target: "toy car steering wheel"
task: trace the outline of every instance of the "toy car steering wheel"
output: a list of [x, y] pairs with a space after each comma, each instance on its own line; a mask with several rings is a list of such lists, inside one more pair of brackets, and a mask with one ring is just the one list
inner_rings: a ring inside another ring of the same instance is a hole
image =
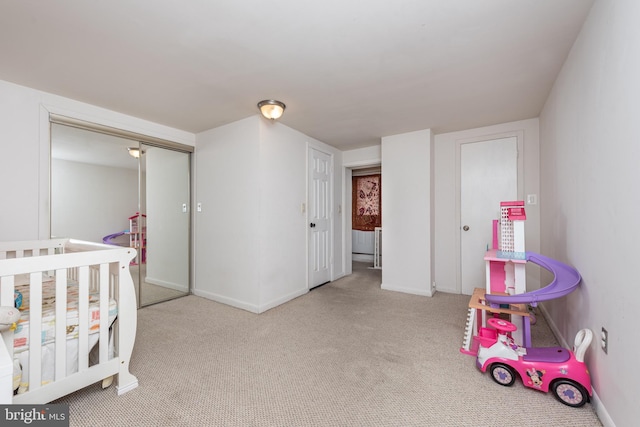
[[513, 323], [508, 321], [498, 318], [493, 317], [487, 320], [488, 325], [494, 328], [499, 332], [504, 333], [512, 332], [518, 329]]

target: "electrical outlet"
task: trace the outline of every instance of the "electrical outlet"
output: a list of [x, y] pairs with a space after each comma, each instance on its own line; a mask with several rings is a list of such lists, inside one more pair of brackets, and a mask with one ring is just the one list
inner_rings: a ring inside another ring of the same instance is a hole
[[607, 355], [608, 353], [608, 331], [603, 327], [602, 326], [601, 339], [601, 346], [603, 350]]

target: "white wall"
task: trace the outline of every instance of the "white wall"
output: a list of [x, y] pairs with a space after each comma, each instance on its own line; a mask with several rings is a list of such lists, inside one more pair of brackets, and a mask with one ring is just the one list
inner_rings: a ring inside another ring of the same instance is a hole
[[195, 155], [196, 182], [194, 200], [202, 205], [202, 211], [195, 214], [194, 228], [195, 252], [195, 269], [194, 294], [254, 312], [259, 312], [260, 251], [258, 236], [260, 232], [260, 171], [259, 124], [257, 116], [249, 118], [198, 134]]
[[50, 130], [47, 113], [52, 112], [80, 119], [174, 141], [193, 146], [196, 137], [192, 134], [65, 98], [6, 82], [0, 80], [0, 180], [3, 184], [3, 193], [0, 199], [0, 240], [30, 240], [49, 237], [49, 152]]
[[[302, 211], [302, 204], [307, 204], [307, 149], [309, 145], [333, 155], [335, 164], [341, 166], [341, 156], [338, 151], [279, 123], [266, 122], [258, 115], [201, 133], [197, 137], [196, 164], [196, 203], [202, 203], [202, 212], [196, 214], [196, 277], [194, 293], [212, 299], [254, 312], [262, 312], [307, 292], [307, 243], [308, 227], [306, 213]], [[333, 269], [332, 280], [344, 274], [342, 259], [342, 240], [336, 230], [342, 230], [342, 219], [334, 212]], [[334, 166], [334, 211], [340, 203], [342, 181]]]
[[52, 183], [51, 192], [54, 196], [51, 208], [51, 230], [56, 237], [68, 237], [96, 242], [100, 242], [107, 235], [123, 231], [129, 227], [128, 217], [135, 213], [138, 203], [138, 174], [136, 170], [108, 167], [57, 159], [52, 159]]
[[[640, 349], [638, 334], [637, 303], [640, 299], [637, 270], [640, 235], [640, 193], [637, 188], [640, 178], [640, 101], [640, 2], [633, 0], [599, 1], [595, 4], [557, 80], [540, 116], [541, 161], [542, 252], [576, 266], [583, 278], [582, 285], [573, 293], [563, 299], [547, 302], [544, 306], [551, 317], [555, 331], [569, 343], [580, 328], [590, 328], [597, 338], [585, 356], [599, 401], [595, 401], [599, 416], [605, 425], [634, 426], [640, 417], [640, 374], [636, 364]], [[598, 337], [603, 326], [609, 331], [609, 350], [607, 355], [599, 348]]]
[[0, 81], [0, 182], [2, 182], [2, 197], [0, 197], [0, 240], [6, 241], [38, 239], [41, 234], [40, 227], [40, 174], [45, 171], [40, 171], [39, 106], [42, 95], [38, 92]]
[[431, 245], [431, 159], [432, 132], [430, 129], [391, 136], [382, 138], [382, 208], [383, 248], [382, 288], [384, 289], [428, 296], [432, 296]]
[[368, 257], [360, 257], [359, 256], [360, 260], [365, 260], [373, 262], [373, 256], [375, 248], [375, 235], [374, 231], [365, 231], [352, 229], [351, 237], [352, 243], [352, 254], [369, 255]]
[[[340, 235], [342, 227], [342, 219], [337, 213], [341, 193], [336, 190], [342, 187], [340, 176], [341, 153], [336, 149], [277, 122], [273, 123], [257, 115], [260, 125], [260, 240], [260, 311], [264, 311], [307, 292], [308, 260], [307, 240], [309, 232], [306, 206], [308, 206], [307, 158], [309, 149], [314, 148], [332, 156], [334, 164], [332, 196], [333, 240], [333, 257], [331, 277], [333, 281], [344, 274], [342, 259], [342, 240]], [[301, 210], [305, 203], [305, 213]]]
[[[459, 144], [473, 140], [492, 139], [509, 136], [515, 136], [522, 140], [523, 152], [518, 154], [522, 157], [522, 170], [523, 183], [520, 187], [523, 195], [534, 194], [538, 196], [538, 205], [526, 205], [527, 220], [525, 224], [525, 235], [527, 251], [539, 252], [540, 244], [539, 212], [541, 204], [545, 202], [539, 194], [539, 132], [537, 118], [456, 132], [435, 135], [434, 194], [435, 224], [434, 229], [434, 243], [435, 247], [434, 262], [436, 287], [439, 292], [461, 293], [459, 278], [459, 225], [456, 212], [460, 195], [458, 171], [460, 163], [459, 154]], [[540, 285], [540, 270], [534, 266], [527, 266], [527, 288], [536, 290]], [[485, 254], [478, 254], [479, 258]]]
[[344, 166], [353, 168], [358, 167], [374, 165], [379, 165], [381, 162], [381, 145], [374, 146], [358, 149], [343, 151], [343, 162]]

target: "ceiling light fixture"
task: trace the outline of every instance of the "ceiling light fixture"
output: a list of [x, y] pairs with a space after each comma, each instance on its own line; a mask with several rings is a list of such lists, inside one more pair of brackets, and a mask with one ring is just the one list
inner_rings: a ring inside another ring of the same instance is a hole
[[135, 158], [139, 158], [141, 153], [140, 149], [137, 147], [127, 147], [129, 154], [130, 155]]
[[281, 117], [286, 107], [284, 103], [276, 100], [262, 100], [257, 105], [260, 110], [262, 115], [266, 118], [271, 120], [275, 120]]

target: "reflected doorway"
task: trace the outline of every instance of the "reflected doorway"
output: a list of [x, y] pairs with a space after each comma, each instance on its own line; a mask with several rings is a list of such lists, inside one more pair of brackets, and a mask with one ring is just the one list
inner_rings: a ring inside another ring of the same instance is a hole
[[66, 237], [114, 245], [135, 247], [139, 253], [130, 268], [136, 291], [138, 308], [144, 306], [187, 295], [190, 289], [190, 152], [152, 145], [129, 139], [64, 125], [51, 123], [50, 217], [52, 237]]

